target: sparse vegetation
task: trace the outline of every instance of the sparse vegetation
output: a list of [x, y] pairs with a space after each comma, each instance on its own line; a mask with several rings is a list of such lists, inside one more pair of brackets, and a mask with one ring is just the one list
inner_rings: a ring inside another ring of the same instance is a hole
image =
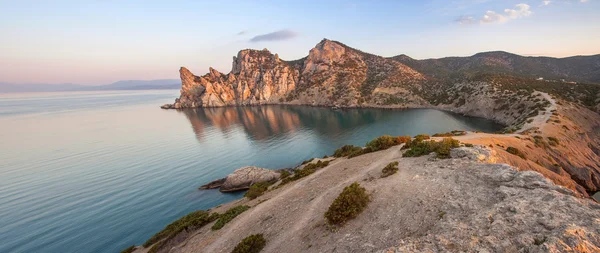
[[303, 165], [311, 162], [315, 159], [313, 158], [306, 160], [302, 162], [302, 166]]
[[269, 182], [260, 182], [262, 183], [257, 183], [250, 186], [249, 190], [244, 194], [244, 196], [251, 200], [263, 195], [268, 189], [269, 186], [273, 184]]
[[466, 146], [464, 147], [472, 147], [475, 145], [468, 143], [463, 144]]
[[394, 137], [386, 135], [374, 139], [366, 144], [366, 147], [364, 148], [352, 145], [346, 145], [336, 150], [333, 155], [335, 157], [346, 157], [351, 158], [365, 154], [378, 151], [387, 149], [393, 146], [399, 145], [405, 143], [410, 143], [410, 136], [398, 136]]
[[135, 246], [133, 245], [121, 251], [120, 253], [131, 253], [135, 251]]
[[548, 144], [552, 146], [557, 146], [561, 143], [560, 142], [557, 138], [553, 137], [547, 137], [548, 141]]
[[548, 148], [549, 146], [549, 145], [544, 139], [542, 136], [537, 135], [535, 136], [534, 137], [534, 143], [536, 147]]
[[175, 236], [182, 231], [190, 229], [197, 229], [217, 219], [220, 215], [217, 213], [208, 214], [210, 213], [206, 211], [200, 210], [191, 213], [179, 219], [168, 225], [161, 231], [153, 236], [143, 244], [144, 247], [148, 247], [155, 243], [160, 241], [164, 239], [167, 240]]
[[432, 140], [428, 141], [417, 139], [413, 140], [410, 145], [410, 149], [406, 151], [403, 155], [405, 157], [417, 157], [429, 154], [436, 151], [438, 158], [448, 158], [450, 155], [450, 149], [459, 147], [460, 143], [459, 141], [451, 138], [445, 138], [440, 141], [436, 141]]
[[527, 159], [526, 158], [525, 154], [520, 151], [519, 149], [513, 147], [509, 147], [505, 150], [509, 153], [520, 157], [523, 159]]
[[333, 202], [330, 206], [328, 210], [325, 214], [325, 217], [330, 225], [342, 225], [349, 220], [357, 217], [366, 207], [370, 199], [367, 193], [365, 188], [361, 187], [356, 181], [354, 183], [344, 188], [342, 192]]
[[265, 246], [266, 245], [266, 241], [264, 238], [263, 234], [254, 234], [245, 238], [239, 243], [236, 246], [232, 252], [233, 253], [257, 253], [261, 251]]
[[346, 145], [336, 150], [333, 155], [335, 157], [348, 157], [352, 155], [357, 153], [361, 153], [363, 148], [361, 147], [356, 146], [352, 145]]
[[458, 136], [462, 136], [467, 134], [466, 131], [458, 130], [453, 130], [453, 131], [445, 133], [437, 133], [432, 136], [435, 137], [447, 137]]
[[236, 217], [250, 208], [250, 206], [245, 205], [242, 205], [231, 208], [224, 213], [220, 215], [216, 223], [212, 226], [211, 230], [218, 230], [220, 229]]
[[390, 163], [382, 169], [382, 174], [381, 176], [382, 178], [390, 176], [394, 174], [398, 171], [398, 167], [397, 167], [399, 163], [400, 162], [396, 161]]
[[291, 174], [287, 169], [283, 169], [285, 170], [282, 170], [280, 174], [280, 178], [281, 180], [285, 179], [291, 175]]
[[329, 161], [323, 161], [319, 160], [318, 162], [314, 163], [309, 163], [305, 165], [302, 169], [295, 170], [295, 171], [293, 176], [289, 176], [284, 179], [283, 180], [280, 185], [283, 185], [293, 181], [295, 181], [302, 178], [307, 176], [315, 172], [317, 169], [325, 167], [329, 165]]

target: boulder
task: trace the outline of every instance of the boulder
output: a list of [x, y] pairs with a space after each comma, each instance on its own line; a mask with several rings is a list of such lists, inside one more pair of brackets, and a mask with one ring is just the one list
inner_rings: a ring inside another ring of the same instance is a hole
[[246, 166], [236, 170], [231, 174], [226, 177], [223, 183], [220, 187], [220, 192], [230, 192], [244, 190], [249, 189], [250, 186], [257, 183], [266, 182], [270, 182], [275, 181], [280, 178], [280, 173], [272, 170], [257, 167], [253, 166]]

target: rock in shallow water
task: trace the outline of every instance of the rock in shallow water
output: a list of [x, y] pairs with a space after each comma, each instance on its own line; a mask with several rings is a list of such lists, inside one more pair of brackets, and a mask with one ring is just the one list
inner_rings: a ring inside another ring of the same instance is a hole
[[222, 178], [222, 179], [215, 180], [207, 184], [203, 185], [200, 187], [199, 188], [200, 190], [211, 189], [220, 188], [223, 184], [225, 182], [226, 178]]
[[220, 187], [220, 192], [230, 192], [248, 189], [251, 185], [258, 183], [275, 181], [280, 177], [280, 173], [267, 169], [255, 167], [256, 166], [246, 166], [236, 170], [225, 178], [224, 183]]

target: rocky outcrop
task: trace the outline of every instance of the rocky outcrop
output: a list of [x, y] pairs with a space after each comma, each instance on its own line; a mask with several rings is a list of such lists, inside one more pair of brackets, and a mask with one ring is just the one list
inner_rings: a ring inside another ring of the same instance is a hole
[[227, 178], [222, 178], [213, 181], [207, 184], [203, 185], [198, 188], [201, 190], [214, 189], [219, 188], [225, 183], [226, 179]]
[[267, 50], [252, 50], [248, 49], [240, 51], [233, 61], [232, 71], [228, 74], [224, 74], [212, 68], [209, 69], [209, 73], [203, 76], [196, 76], [183, 66], [180, 70], [180, 75], [182, 82], [181, 96], [177, 99], [171, 108], [217, 107], [232, 105], [249, 105], [266, 104], [278, 102], [297, 86], [300, 71], [291, 64], [280, 59], [277, 54], [272, 54]]
[[480, 145], [477, 145], [472, 147], [462, 147], [456, 148], [451, 150], [450, 155], [453, 158], [467, 158], [474, 161], [489, 163], [496, 163], [495, 155], [495, 151]]
[[276, 172], [272, 170], [250, 166], [246, 166], [248, 167], [243, 167], [236, 170], [225, 178], [223, 183], [220, 186], [220, 192], [230, 192], [244, 190], [249, 189], [251, 185], [258, 183], [275, 181], [279, 179], [280, 173]]
[[[263, 234], [267, 242], [263, 252], [597, 252], [600, 248], [600, 205], [592, 200], [579, 198], [569, 189], [555, 185], [539, 173], [531, 171], [519, 171], [514, 167], [503, 164], [489, 164], [484, 162], [494, 158], [494, 153], [485, 147], [465, 147], [452, 151], [453, 159], [434, 159], [430, 156], [415, 158], [403, 158], [401, 147], [397, 146], [386, 150], [367, 154], [349, 159], [343, 158], [335, 160], [327, 166], [304, 178], [276, 188], [253, 200], [246, 198], [214, 208], [210, 211], [222, 213], [234, 206], [247, 205], [252, 207], [220, 230], [212, 231], [209, 225], [195, 232], [177, 246], [169, 247], [168, 252], [230, 252], [236, 244], [249, 234]], [[332, 232], [323, 215], [329, 206], [345, 187], [357, 181], [368, 191], [371, 199], [364, 212]], [[381, 170], [389, 162], [398, 162], [398, 173], [385, 178], [380, 178]]]

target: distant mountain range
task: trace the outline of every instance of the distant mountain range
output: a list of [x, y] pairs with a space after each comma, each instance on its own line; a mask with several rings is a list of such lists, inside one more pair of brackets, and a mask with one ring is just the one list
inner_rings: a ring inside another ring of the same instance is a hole
[[48, 92], [71, 91], [89, 91], [112, 90], [146, 90], [169, 89], [179, 89], [181, 86], [181, 81], [176, 79], [162, 79], [158, 80], [125, 80], [105, 85], [97, 85], [97, 86], [73, 84], [24, 84], [0, 83], [0, 93], [31, 92]]

